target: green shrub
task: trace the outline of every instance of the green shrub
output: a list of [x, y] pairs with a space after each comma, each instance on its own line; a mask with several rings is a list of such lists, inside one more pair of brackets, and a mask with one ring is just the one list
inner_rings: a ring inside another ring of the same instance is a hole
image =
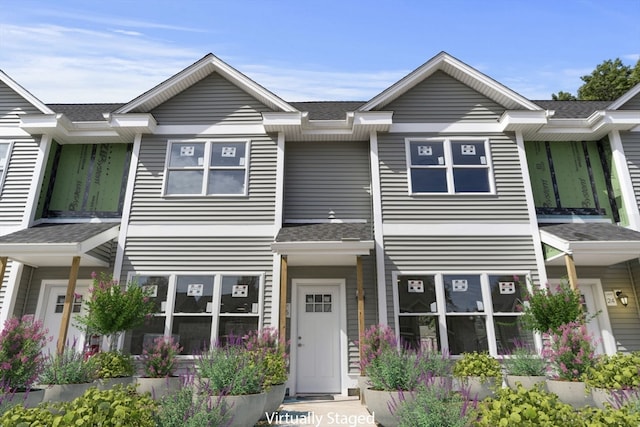
[[111, 427], [122, 426], [155, 427], [153, 415], [157, 405], [147, 396], [141, 396], [136, 393], [134, 387], [115, 386], [113, 389], [100, 391], [93, 387], [71, 402], [64, 402], [53, 404], [42, 404], [35, 408], [26, 409], [19, 405], [13, 407], [3, 414], [0, 422], [3, 427], [28, 427], [49, 426], [53, 427], [72, 426], [94, 426]]
[[83, 354], [75, 351], [73, 348], [66, 348], [61, 356], [60, 354], [51, 355], [46, 359], [43, 370], [40, 376], [39, 380], [41, 384], [73, 384], [88, 383], [94, 380], [96, 374], [94, 364], [86, 361]]
[[516, 346], [511, 354], [509, 358], [504, 358], [502, 364], [504, 365], [506, 373], [509, 375], [522, 376], [543, 376], [546, 374], [547, 366], [546, 361], [542, 358], [533, 350], [525, 346]]
[[194, 427], [209, 426], [214, 427], [226, 425], [229, 417], [229, 413], [224, 411], [219, 400], [213, 401], [206, 395], [194, 395], [192, 387], [184, 387], [176, 393], [165, 397], [161, 401], [155, 419], [158, 427]]
[[394, 391], [399, 390], [413, 390], [417, 387], [421, 374], [416, 354], [408, 350], [399, 350], [395, 348], [387, 348], [382, 350], [378, 356], [371, 361], [367, 368], [367, 373], [369, 377], [369, 381], [373, 389], [378, 390]]
[[479, 410], [479, 419], [474, 425], [480, 427], [505, 427], [509, 426], [554, 427], [561, 426], [565, 427], [584, 426], [583, 422], [570, 405], [560, 402], [556, 395], [541, 391], [539, 387], [528, 390], [519, 385], [516, 391], [506, 388], [498, 389], [495, 398], [489, 398], [480, 403]]
[[605, 410], [589, 407], [585, 407], [580, 410], [580, 415], [584, 421], [586, 427], [609, 427], [632, 426], [640, 426], [640, 412], [632, 406], [625, 405], [618, 409], [614, 409], [609, 406]]
[[451, 375], [452, 360], [446, 355], [438, 352], [419, 352], [416, 356], [417, 369], [420, 373], [432, 376], [436, 376], [441, 377]]
[[399, 420], [399, 427], [464, 427], [469, 425], [477, 416], [475, 409], [462, 394], [452, 391], [451, 387], [435, 385], [427, 381], [419, 386], [412, 399], [401, 399], [396, 408], [392, 411]]
[[610, 356], [603, 356], [598, 359], [594, 366], [590, 367], [586, 374], [586, 382], [589, 387], [593, 387], [609, 389], [627, 389], [640, 387], [640, 352], [636, 352], [629, 354], [624, 354], [620, 353]]
[[538, 286], [533, 286], [531, 291], [524, 287], [525, 292], [524, 303], [518, 307], [523, 313], [521, 320], [523, 325], [526, 329], [541, 333], [552, 332], [557, 332], [560, 326], [568, 323], [575, 322], [586, 323], [587, 319], [583, 310], [581, 299], [579, 291], [572, 289], [567, 280], [563, 280], [556, 288], [555, 293], [546, 288]]
[[109, 351], [107, 352], [101, 352], [94, 355], [89, 359], [90, 363], [95, 369], [96, 377], [104, 379], [113, 378], [132, 376], [135, 371], [135, 366], [132, 357], [121, 353], [117, 351]]
[[231, 345], [224, 347], [216, 347], [204, 355], [198, 358], [197, 363], [198, 374], [210, 391], [217, 394], [243, 395], [261, 393], [264, 379], [263, 365], [254, 362], [249, 351], [240, 346]]
[[457, 377], [466, 377], [470, 376], [479, 377], [483, 379], [494, 377], [501, 377], [501, 366], [497, 359], [496, 359], [485, 352], [473, 352], [471, 353], [463, 353], [462, 358], [456, 361], [453, 368], [453, 374]]

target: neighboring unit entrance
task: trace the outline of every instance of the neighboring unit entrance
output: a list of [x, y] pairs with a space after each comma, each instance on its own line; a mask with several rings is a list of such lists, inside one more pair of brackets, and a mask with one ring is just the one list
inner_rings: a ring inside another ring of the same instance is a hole
[[341, 290], [340, 282], [323, 280], [313, 281], [293, 281], [296, 288], [295, 332], [291, 337], [291, 345], [295, 346], [296, 356], [296, 393], [341, 393], [341, 388], [342, 334], [341, 315], [342, 311]]
[[[63, 281], [42, 282], [38, 308], [37, 317], [43, 320], [44, 325], [48, 330], [48, 336], [54, 337], [47, 344], [44, 350], [44, 354], [55, 354], [61, 321], [67, 286], [66, 282], [62, 285]], [[88, 297], [89, 284], [76, 284], [75, 296], [67, 335], [66, 346], [72, 346], [75, 342], [75, 350], [82, 353], [86, 341], [84, 332], [75, 325], [76, 321], [82, 310], [82, 299]]]

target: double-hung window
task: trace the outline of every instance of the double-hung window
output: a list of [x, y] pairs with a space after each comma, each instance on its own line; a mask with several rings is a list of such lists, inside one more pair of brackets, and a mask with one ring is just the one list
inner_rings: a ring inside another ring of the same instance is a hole
[[493, 355], [507, 354], [513, 349], [516, 342], [531, 342], [532, 335], [521, 327], [521, 314], [517, 308], [523, 297], [523, 288], [514, 274], [472, 273], [453, 273], [439, 273], [395, 274], [397, 310], [398, 316], [398, 332], [404, 344], [427, 351], [441, 351], [446, 350], [453, 355], [475, 351], [490, 351]]
[[466, 139], [462, 140], [417, 138], [407, 138], [406, 143], [406, 151], [410, 194], [428, 193], [441, 194], [474, 193], [492, 193], [491, 164], [489, 154], [488, 140]]
[[167, 155], [165, 191], [165, 195], [247, 195], [247, 181], [249, 158], [249, 142], [244, 140], [232, 140], [228, 141], [212, 140], [196, 140], [192, 141], [170, 141]]

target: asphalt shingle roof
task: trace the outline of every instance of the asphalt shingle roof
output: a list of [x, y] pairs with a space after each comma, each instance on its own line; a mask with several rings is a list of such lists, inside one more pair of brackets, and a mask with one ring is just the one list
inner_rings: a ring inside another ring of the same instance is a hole
[[372, 228], [370, 224], [356, 223], [323, 223], [321, 224], [308, 224], [292, 225], [286, 226], [281, 229], [276, 237], [276, 242], [289, 242], [334, 241], [351, 240], [366, 241], [373, 240]]
[[48, 104], [47, 106], [57, 113], [63, 113], [72, 121], [104, 121], [103, 114], [112, 112], [123, 105], [122, 103], [99, 103], [97, 104]]
[[300, 111], [304, 111], [309, 113], [309, 119], [314, 120], [344, 120], [347, 112], [353, 112], [366, 103], [363, 101], [325, 101], [323, 102], [290, 102], [290, 104]]
[[598, 110], [604, 110], [613, 102], [609, 101], [582, 101], [584, 100], [568, 101], [540, 100], [533, 100], [534, 103], [547, 110], [554, 110], [555, 114], [552, 118], [585, 118], [590, 116], [594, 112]]
[[22, 230], [0, 237], [0, 243], [5, 244], [58, 244], [82, 242], [95, 236], [120, 224], [114, 223], [75, 223], [73, 224], [44, 224]]
[[601, 241], [640, 241], [640, 232], [629, 229], [608, 223], [568, 223], [564, 224], [542, 225], [541, 229], [566, 241], [594, 242]]

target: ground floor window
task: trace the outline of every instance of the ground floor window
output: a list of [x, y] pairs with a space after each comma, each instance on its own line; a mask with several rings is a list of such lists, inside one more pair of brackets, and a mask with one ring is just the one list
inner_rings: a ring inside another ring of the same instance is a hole
[[159, 336], [173, 336], [183, 348], [182, 354], [197, 355], [214, 343], [238, 339], [250, 331], [258, 329], [261, 313], [261, 298], [264, 278], [263, 274], [233, 274], [221, 273], [201, 274], [177, 273], [173, 274], [143, 274], [131, 275], [130, 280], [148, 288], [156, 307], [156, 313], [141, 326], [132, 331], [128, 336], [126, 345], [132, 354], [140, 354], [144, 345]]
[[453, 273], [412, 274], [394, 273], [394, 295], [396, 306], [398, 335], [406, 345], [426, 351], [444, 351], [454, 355], [475, 351], [488, 351], [495, 355], [508, 354], [514, 347], [516, 342], [532, 343], [532, 334], [521, 327], [521, 313], [516, 309], [525, 292], [519, 283], [518, 276], [526, 276], [521, 272], [492, 274], [487, 272], [477, 273]]

